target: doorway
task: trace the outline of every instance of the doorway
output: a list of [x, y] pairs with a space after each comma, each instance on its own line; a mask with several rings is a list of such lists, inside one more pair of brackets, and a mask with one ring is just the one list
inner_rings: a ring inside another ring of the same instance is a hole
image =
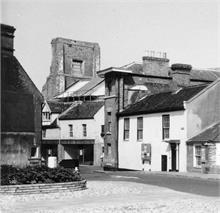
[[177, 168], [177, 162], [176, 164], [177, 158], [177, 144], [176, 143], [172, 143], [170, 144], [171, 148], [171, 170], [169, 171], [178, 171]]
[[161, 155], [161, 171], [167, 171], [167, 155]]

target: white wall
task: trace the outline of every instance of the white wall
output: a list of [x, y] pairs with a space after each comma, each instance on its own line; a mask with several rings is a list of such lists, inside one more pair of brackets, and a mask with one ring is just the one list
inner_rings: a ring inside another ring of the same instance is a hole
[[[104, 125], [104, 105], [96, 114], [94, 117], [94, 119], [90, 119], [70, 120], [59, 120], [59, 124], [61, 129], [61, 139], [94, 139], [96, 144], [97, 143], [104, 141], [103, 140], [100, 135], [101, 131], [101, 125]], [[87, 126], [87, 136], [83, 136], [83, 128], [82, 124], [86, 124]], [[73, 137], [70, 137], [69, 130], [69, 125], [73, 125]]]
[[59, 134], [59, 128], [54, 128], [52, 129], [46, 129], [46, 137], [43, 137], [43, 140], [59, 140], [60, 135], [59, 137], [60, 132]]
[[[162, 114], [170, 114], [170, 139], [180, 140], [179, 151], [179, 171], [186, 171], [186, 143], [185, 145], [186, 137], [185, 116], [184, 111], [175, 111], [177, 112], [161, 113], [150, 114], [148, 115], [130, 116], [130, 134], [129, 141], [124, 141], [123, 137], [124, 127], [124, 118], [119, 118], [119, 167], [122, 168], [142, 170], [143, 166], [141, 156], [141, 143], [151, 143], [151, 165], [150, 167], [151, 171], [161, 171], [161, 155], [167, 155], [168, 162], [167, 164], [168, 170], [171, 169], [171, 161], [170, 145], [162, 140]], [[143, 138], [142, 142], [137, 141], [137, 117], [143, 117]], [[178, 170], [178, 163], [177, 168]]]

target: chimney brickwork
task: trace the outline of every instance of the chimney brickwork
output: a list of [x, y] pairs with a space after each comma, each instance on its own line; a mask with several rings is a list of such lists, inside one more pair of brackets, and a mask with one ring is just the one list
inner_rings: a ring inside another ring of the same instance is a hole
[[191, 85], [190, 84], [190, 73], [192, 69], [192, 66], [187, 64], [173, 64], [171, 67], [171, 74], [173, 81], [173, 83], [177, 84], [179, 86], [183, 86], [183, 87]]
[[154, 57], [150, 56], [144, 56], [143, 59], [143, 74], [149, 75], [152, 76], [168, 76], [169, 64], [169, 59], [165, 58]]

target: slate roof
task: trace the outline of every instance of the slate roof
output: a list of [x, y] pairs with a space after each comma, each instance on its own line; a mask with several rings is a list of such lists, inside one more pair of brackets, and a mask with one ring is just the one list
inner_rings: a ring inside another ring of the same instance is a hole
[[220, 142], [220, 122], [217, 123], [208, 128], [204, 130], [199, 134], [193, 137], [187, 141], [188, 143], [197, 142], [209, 142], [207, 141], [214, 142]]
[[48, 104], [52, 113], [61, 113], [68, 109], [72, 104], [73, 103], [67, 102], [63, 102], [51, 101], [47, 101]]
[[103, 105], [104, 107], [104, 102], [100, 101], [92, 102], [82, 102], [78, 104], [73, 106], [67, 111], [59, 117], [59, 120], [68, 120], [85, 119], [90, 119], [94, 118], [94, 116]]
[[[209, 70], [199, 69], [195, 69], [193, 68], [190, 73], [190, 76], [191, 80], [198, 80], [210, 82], [208, 81], [214, 81], [218, 78], [220, 77], [220, 72], [217, 71], [219, 70], [218, 68], [214, 68]], [[120, 68], [123, 68], [127, 70], [131, 70], [133, 74], [144, 74], [143, 69], [143, 67], [141, 63], [139, 63], [133, 62], [133, 63], [126, 65]], [[161, 73], [160, 77], [169, 77], [169, 72], [170, 68], [169, 67], [166, 71], [162, 72]]]
[[176, 92], [166, 92], [150, 95], [147, 96], [134, 104], [129, 106], [123, 111], [119, 113], [118, 112], [119, 116], [136, 115], [141, 114], [145, 114], [163, 112], [175, 111], [179, 110], [183, 110], [184, 108], [183, 102], [188, 100], [194, 96], [202, 90], [208, 85], [200, 85], [188, 87], [181, 89]]
[[2, 84], [1, 87], [2, 91], [13, 91], [18, 93], [33, 94], [37, 97], [43, 102], [43, 97], [42, 95], [24, 69], [15, 56], [6, 54], [2, 54], [1, 57], [1, 80]]

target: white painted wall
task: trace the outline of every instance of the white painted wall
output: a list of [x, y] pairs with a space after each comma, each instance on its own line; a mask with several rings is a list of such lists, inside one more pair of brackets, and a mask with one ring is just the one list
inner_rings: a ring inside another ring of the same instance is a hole
[[[151, 143], [151, 165], [150, 167], [151, 171], [161, 171], [161, 155], [167, 155], [168, 162], [167, 163], [168, 170], [171, 169], [171, 158], [170, 145], [162, 140], [162, 114], [170, 114], [170, 139], [180, 140], [179, 151], [179, 171], [186, 171], [186, 128], [185, 115], [184, 111], [177, 111], [175, 112], [150, 114], [141, 116], [130, 116], [130, 136], [128, 141], [124, 141], [123, 137], [124, 127], [124, 118], [119, 118], [119, 167], [122, 168], [142, 170], [143, 166], [141, 156], [141, 143]], [[137, 117], [143, 117], [143, 139], [141, 142], [137, 140]], [[177, 168], [178, 170], [178, 163]]]
[[216, 165], [220, 166], [220, 143], [216, 143]]
[[[61, 129], [61, 139], [94, 139], [96, 144], [102, 142], [103, 144], [103, 140], [100, 135], [101, 131], [101, 125], [104, 125], [104, 105], [96, 114], [94, 117], [94, 119], [90, 119], [70, 120], [59, 120], [59, 124]], [[83, 124], [86, 124], [87, 126], [87, 136], [83, 136]], [[70, 137], [69, 130], [69, 125], [72, 124], [73, 126], [73, 137]]]
[[54, 128], [52, 129], [46, 129], [46, 137], [43, 137], [43, 140], [59, 140], [60, 135], [59, 130], [59, 128]]
[[46, 112], [50, 113], [50, 120], [43, 119], [45, 118], [42, 116], [42, 125], [49, 125], [57, 118], [59, 114], [57, 113], [51, 113], [50, 109], [46, 101], [45, 104], [42, 110], [42, 113]]

